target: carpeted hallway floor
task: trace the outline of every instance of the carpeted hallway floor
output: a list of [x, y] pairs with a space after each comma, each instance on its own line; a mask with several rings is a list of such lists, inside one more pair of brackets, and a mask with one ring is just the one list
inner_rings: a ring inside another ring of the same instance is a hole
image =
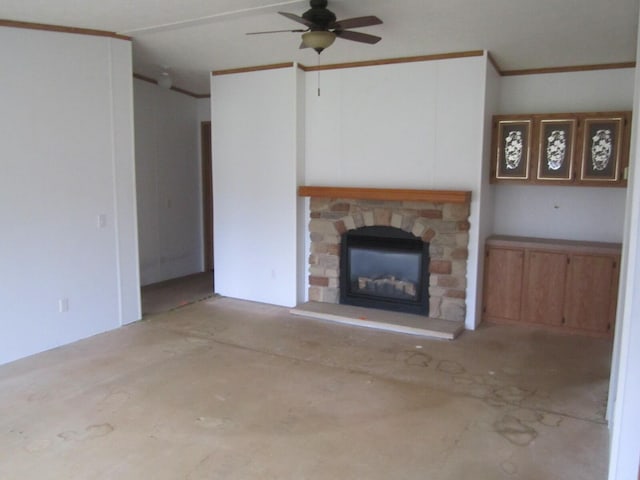
[[608, 384], [611, 341], [553, 334], [518, 327], [486, 326], [447, 342], [328, 323], [291, 316], [287, 309], [217, 297], [148, 317], [142, 322], [0, 367], [0, 479], [282, 479], [577, 480], [600, 480], [606, 477], [608, 431], [603, 419]]

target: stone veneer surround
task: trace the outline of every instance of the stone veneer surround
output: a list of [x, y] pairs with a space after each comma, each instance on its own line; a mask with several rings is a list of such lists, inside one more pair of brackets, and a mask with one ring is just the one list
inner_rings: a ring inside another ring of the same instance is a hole
[[309, 263], [309, 301], [339, 304], [340, 254], [341, 235], [346, 231], [365, 226], [392, 226], [413, 234], [429, 244], [430, 264], [429, 317], [464, 322], [466, 310], [466, 277], [469, 236], [469, 202], [461, 203], [414, 201], [367, 200], [350, 198], [312, 197], [310, 201], [310, 218], [309, 229], [311, 240]]

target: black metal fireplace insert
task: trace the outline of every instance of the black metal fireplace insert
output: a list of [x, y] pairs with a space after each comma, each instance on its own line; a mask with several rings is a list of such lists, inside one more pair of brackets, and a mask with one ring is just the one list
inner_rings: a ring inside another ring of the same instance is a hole
[[340, 264], [340, 303], [352, 305], [425, 315], [429, 313], [428, 289], [429, 285], [429, 244], [409, 233], [395, 227], [371, 226], [348, 231], [342, 234]]

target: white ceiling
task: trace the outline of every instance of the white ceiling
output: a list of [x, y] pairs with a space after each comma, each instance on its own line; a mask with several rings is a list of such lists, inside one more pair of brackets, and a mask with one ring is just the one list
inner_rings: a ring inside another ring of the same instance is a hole
[[[502, 70], [600, 64], [635, 61], [639, 0], [329, 0], [329, 7], [339, 19], [376, 14], [385, 24], [360, 30], [383, 37], [377, 45], [367, 45], [339, 39], [320, 56], [323, 64], [485, 49], [490, 51]], [[308, 65], [317, 65], [317, 54], [309, 49], [299, 50], [299, 34], [293, 33], [247, 36], [246, 32], [304, 27], [276, 13], [281, 10], [301, 15], [309, 6], [307, 1], [233, 0], [0, 0], [0, 18], [14, 20], [112, 31], [133, 37], [134, 72], [156, 77], [164, 65], [169, 66], [177, 86], [196, 93], [208, 93], [210, 71], [292, 61]]]

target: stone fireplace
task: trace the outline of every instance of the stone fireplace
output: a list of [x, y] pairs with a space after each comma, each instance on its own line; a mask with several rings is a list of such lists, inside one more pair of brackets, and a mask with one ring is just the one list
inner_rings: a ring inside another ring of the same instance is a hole
[[341, 280], [340, 264], [342, 235], [347, 232], [366, 227], [392, 227], [428, 243], [428, 309], [423, 313], [432, 318], [463, 322], [466, 311], [466, 277], [469, 235], [470, 192], [462, 191], [427, 190], [406, 190], [318, 187], [300, 187], [300, 196], [310, 196], [310, 214], [309, 231], [311, 242], [309, 261], [309, 301], [340, 304]]

